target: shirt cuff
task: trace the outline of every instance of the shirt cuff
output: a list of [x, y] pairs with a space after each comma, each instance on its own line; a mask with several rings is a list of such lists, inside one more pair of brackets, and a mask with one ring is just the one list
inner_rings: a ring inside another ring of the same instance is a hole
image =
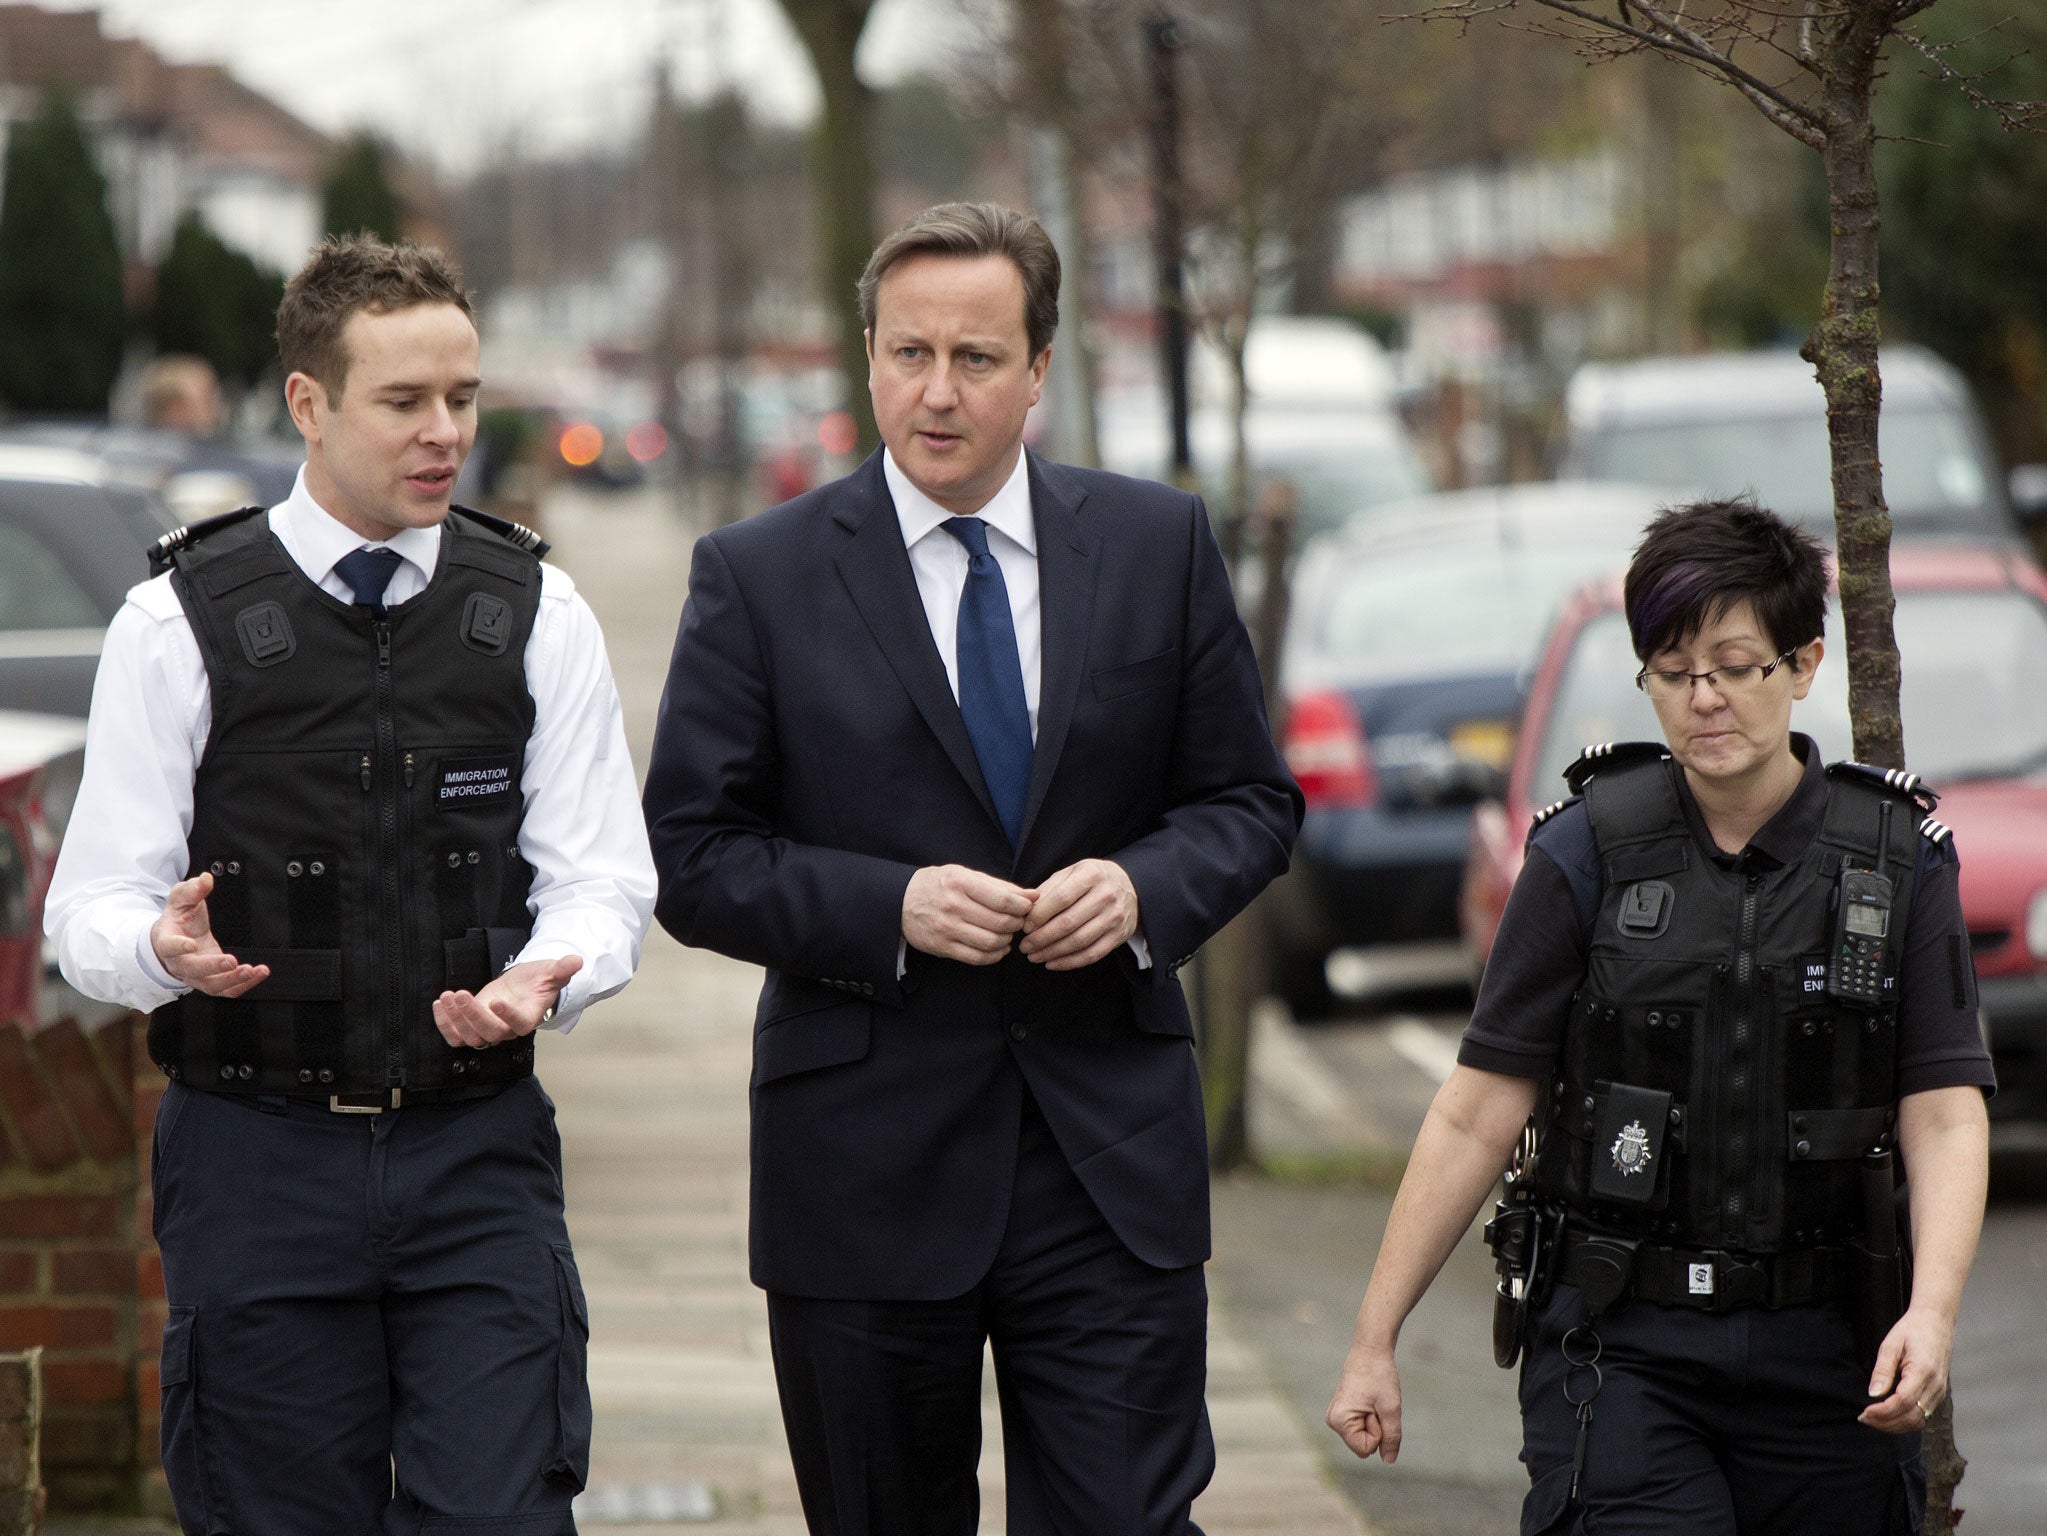
[[1141, 934], [1135, 934], [1126, 943], [1133, 955], [1140, 970], [1150, 970], [1152, 963], [1148, 942]]
[[193, 988], [170, 974], [153, 948], [152, 923], [141, 927], [138, 934], [135, 952], [138, 969], [147, 983], [173, 996], [181, 996]]
[[[586, 956], [585, 964], [564, 986], [553, 1007], [553, 1015], [539, 1027], [566, 1034], [579, 1019], [581, 1014], [596, 998], [597, 982]], [[537, 939], [529, 941], [507, 966], [554, 960], [580, 952], [571, 944], [560, 939]]]
[[899, 939], [898, 955], [896, 969], [896, 978], [899, 982], [907, 975], [907, 939]]

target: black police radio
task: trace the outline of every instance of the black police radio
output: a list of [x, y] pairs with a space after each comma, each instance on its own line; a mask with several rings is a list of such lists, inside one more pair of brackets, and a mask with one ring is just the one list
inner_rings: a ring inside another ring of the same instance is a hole
[[1893, 883], [1884, 873], [1888, 847], [1891, 805], [1885, 802], [1878, 813], [1881, 827], [1876, 869], [1868, 870], [1844, 866], [1839, 877], [1826, 986], [1828, 995], [1842, 1002], [1871, 1006], [1885, 1002], [1886, 953], [1895, 892]]

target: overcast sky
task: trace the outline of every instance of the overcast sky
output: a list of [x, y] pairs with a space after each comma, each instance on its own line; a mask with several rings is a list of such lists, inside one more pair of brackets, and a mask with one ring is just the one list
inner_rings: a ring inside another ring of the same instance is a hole
[[[620, 142], [643, 124], [656, 68], [666, 57], [684, 94], [699, 95], [717, 78], [735, 79], [763, 110], [785, 120], [805, 120], [817, 109], [816, 81], [777, 0], [268, 0], [41, 0], [47, 9], [99, 9], [104, 31], [143, 38], [173, 60], [224, 62], [242, 79], [326, 131], [373, 125], [413, 152], [457, 173], [503, 150], [545, 155], [593, 143]], [[881, 84], [922, 68], [938, 68], [971, 30], [962, 0], [879, 0], [863, 40], [859, 63], [870, 83]]]

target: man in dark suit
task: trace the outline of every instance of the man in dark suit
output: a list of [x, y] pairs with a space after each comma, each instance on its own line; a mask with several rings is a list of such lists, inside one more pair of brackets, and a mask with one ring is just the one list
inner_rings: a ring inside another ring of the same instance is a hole
[[1055, 465], [1022, 450], [1025, 415], [1041, 393], [1057, 318], [1058, 256], [1034, 219], [990, 205], [949, 204], [921, 213], [877, 248], [859, 287], [884, 448], [849, 476], [699, 542], [644, 798], [661, 878], [657, 917], [677, 938], [767, 966], [754, 1037], [751, 1241], [752, 1278], [765, 1289], [784, 1417], [808, 1523], [819, 1536], [966, 1536], [978, 1521], [979, 1363], [992, 1340], [1004, 1423], [1010, 1532], [1129, 1536], [1183, 1532], [1215, 1460], [1203, 1403], [1209, 1226], [1203, 1117], [1188, 1012], [1174, 972], [1286, 865], [1302, 802], [1269, 740], [1256, 666], [1199, 499], [1155, 484]]

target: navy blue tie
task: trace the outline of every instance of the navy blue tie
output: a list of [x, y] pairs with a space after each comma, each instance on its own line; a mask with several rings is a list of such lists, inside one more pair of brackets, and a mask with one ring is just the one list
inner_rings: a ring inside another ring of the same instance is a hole
[[1013, 617], [1001, 568], [989, 549], [986, 525], [977, 517], [954, 517], [940, 525], [969, 551], [970, 561], [957, 622], [958, 701], [979, 764], [1012, 849], [1019, 844], [1033, 754], [1031, 726]]
[[389, 549], [357, 549], [336, 562], [335, 571], [350, 588], [358, 605], [368, 607], [380, 618], [387, 612], [382, 598], [392, 577], [402, 562], [402, 556]]

